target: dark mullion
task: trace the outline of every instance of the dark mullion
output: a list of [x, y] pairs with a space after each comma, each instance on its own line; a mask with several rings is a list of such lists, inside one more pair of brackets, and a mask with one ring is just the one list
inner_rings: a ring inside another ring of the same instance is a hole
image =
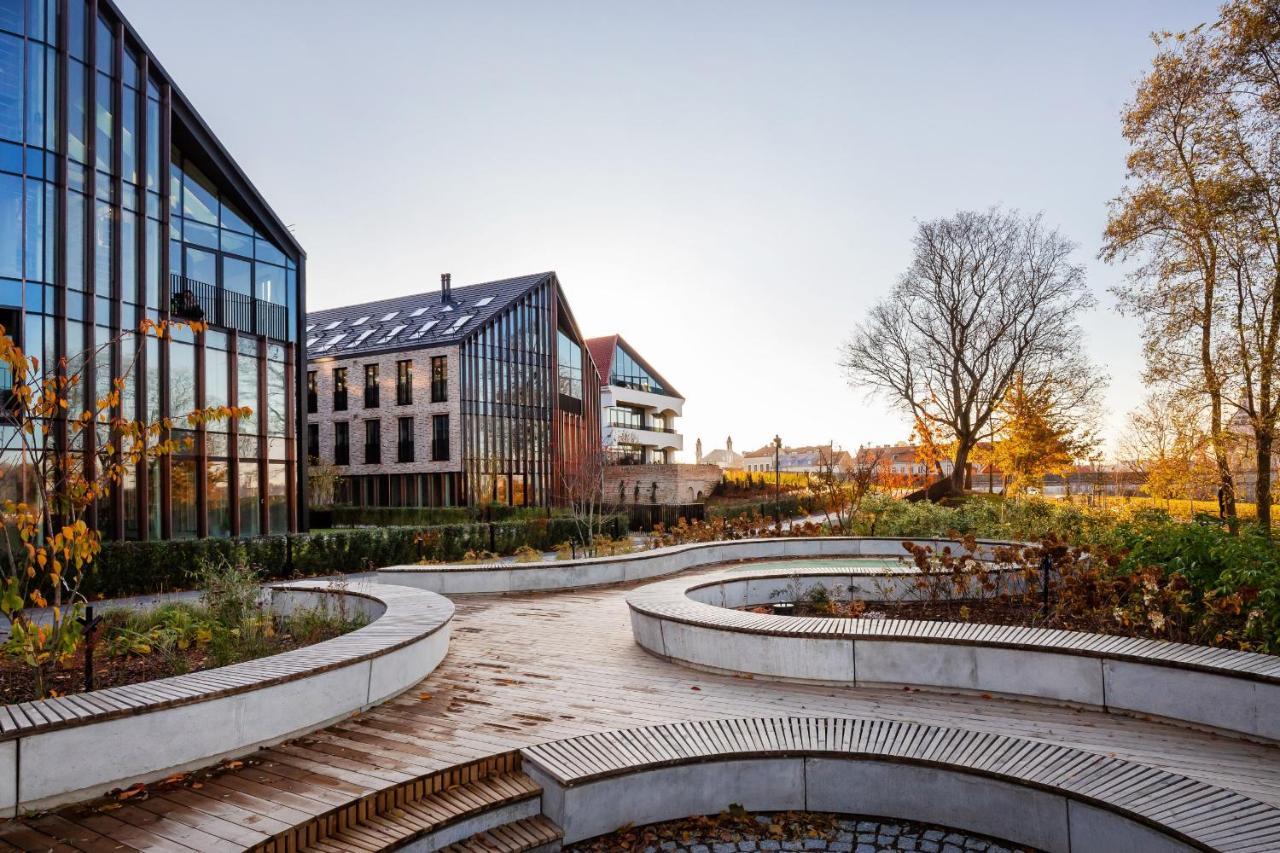
[[[206, 538], [208, 534], [208, 511], [207, 500], [208, 478], [208, 433], [207, 426], [202, 420], [195, 428], [195, 439], [194, 454], [196, 461], [195, 488], [196, 534], [197, 538]], [[202, 332], [194, 336], [195, 370], [195, 395], [197, 409], [204, 408], [207, 404], [206, 348], [208, 342], [206, 333]]]
[[256, 336], [256, 368], [258, 372], [257, 395], [257, 410], [260, 414], [256, 419], [258, 436], [257, 447], [257, 463], [259, 474], [259, 529], [262, 535], [270, 535], [269, 516], [270, 490], [270, 468], [268, 463], [267, 414], [267, 399], [268, 395], [267, 378], [267, 342], [262, 336]]
[[[82, 232], [84, 247], [83, 259], [85, 304], [82, 339], [79, 343], [79, 351], [91, 356], [93, 352], [86, 344], [86, 340], [93, 340], [96, 347], [96, 262], [95, 239], [96, 234], [97, 172], [96, 106], [97, 92], [97, 0], [88, 0], [84, 31], [85, 41], [85, 147], [86, 153], [85, 220]], [[96, 410], [96, 358], [86, 357], [81, 366], [81, 387], [87, 410]], [[85, 480], [91, 480], [95, 475], [96, 426], [92, 424], [81, 432], [83, 443], [82, 454]], [[86, 510], [86, 524], [97, 529], [98, 514], [96, 505], [92, 504]]]
[[306, 316], [303, 295], [305, 291], [305, 257], [299, 256], [295, 273], [294, 304], [296, 337], [294, 344], [295, 380], [295, 418], [291, 432], [294, 439], [296, 464], [294, 476], [296, 484], [295, 510], [296, 530], [309, 531], [309, 494], [308, 467], [310, 462], [303, 446], [307, 419], [302, 413], [306, 411], [305, 400], [306, 365], [305, 338]]
[[[62, 361], [67, 355], [66, 324], [66, 303], [67, 275], [66, 262], [68, 172], [67, 118], [69, 93], [70, 62], [68, 48], [69, 33], [68, 0], [58, 0], [56, 24], [58, 29], [57, 50], [58, 87], [56, 108], [57, 126], [55, 132], [57, 172], [55, 178], [55, 206], [56, 226], [54, 230], [54, 284], [53, 329], [54, 363], [44, 368], [65, 376]], [[67, 458], [69, 434], [66, 415], [54, 417], [52, 426], [53, 442], [56, 448], [57, 469], [56, 480], [61, 482]], [[49, 442], [47, 435], [41, 440]]]
[[[166, 80], [160, 83], [160, 112], [159, 167], [156, 174], [160, 184], [160, 250], [159, 255], [160, 279], [160, 314], [162, 320], [168, 320], [170, 263], [169, 241], [170, 227], [170, 157], [172, 133], [171, 122], [171, 86]], [[160, 458], [160, 478], [161, 538], [172, 539], [172, 514], [171, 499], [172, 477], [172, 456], [167, 453]], [[166, 339], [159, 348], [160, 358], [160, 389], [161, 412], [170, 416], [169, 371], [169, 343]]]
[[[146, 51], [140, 50], [138, 56], [139, 91], [135, 95], [139, 99], [135, 159], [138, 166], [139, 209], [135, 226], [136, 236], [136, 262], [137, 276], [135, 298], [139, 307], [138, 313], [142, 318], [147, 316], [146, 296], [148, 284], [155, 272], [147, 267], [146, 239], [148, 223], [147, 211], [148, 199], [146, 176], [150, 165], [147, 159], [148, 152], [149, 114], [147, 93], [150, 74], [149, 57]], [[145, 426], [150, 395], [159, 393], [159, 389], [149, 388], [146, 380], [149, 376], [147, 337], [139, 334], [137, 364], [134, 376], [139, 391], [135, 395], [135, 417]], [[138, 528], [139, 540], [149, 539], [150, 521], [150, 505], [147, 499], [150, 471], [145, 454], [137, 464], [135, 473]], [[151, 442], [149, 434], [145, 440]]]
[[[294, 533], [298, 531], [300, 515], [297, 502], [299, 493], [295, 480], [296, 469], [302, 466], [297, 459], [300, 455], [295, 437], [298, 429], [297, 414], [298, 407], [296, 395], [285, 394], [285, 469], [287, 532]], [[285, 347], [284, 352], [286, 357], [284, 367], [285, 388], [297, 385], [297, 375], [305, 372], [295, 369], [292, 357], [292, 349]]]
[[[230, 530], [232, 538], [241, 536], [239, 485], [239, 418], [233, 417], [228, 422], [227, 474], [228, 480], [228, 501], [230, 516]], [[233, 330], [228, 332], [228, 398], [233, 408], [242, 405], [239, 399], [239, 348], [241, 333]]]
[[[112, 261], [110, 334], [112, 341], [110, 359], [112, 378], [121, 377], [123, 368], [122, 345], [120, 337], [124, 291], [122, 279], [122, 260], [125, 248], [122, 244], [124, 199], [123, 164], [123, 106], [127, 91], [124, 86], [124, 47], [125, 31], [122, 23], [118, 19], [113, 27], [114, 43], [114, 67], [116, 75], [112, 82], [113, 115], [112, 119], [113, 213], [110, 226], [112, 234]], [[109, 497], [112, 508], [112, 535], [118, 541], [124, 539], [124, 503], [122, 483], [117, 483], [112, 489]], [[113, 457], [117, 463], [120, 459], [121, 449], [117, 448]], [[119, 414], [123, 412], [118, 405], [112, 409]], [[135, 252], [137, 231], [135, 226]], [[132, 378], [126, 377], [126, 384]]]

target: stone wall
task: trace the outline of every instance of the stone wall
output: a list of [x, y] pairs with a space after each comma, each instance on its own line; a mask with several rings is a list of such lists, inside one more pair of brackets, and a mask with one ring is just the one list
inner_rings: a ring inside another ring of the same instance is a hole
[[722, 472], [718, 466], [709, 464], [650, 464], [646, 465], [613, 465], [605, 467], [603, 493], [605, 503], [678, 505], [702, 502], [721, 479]]

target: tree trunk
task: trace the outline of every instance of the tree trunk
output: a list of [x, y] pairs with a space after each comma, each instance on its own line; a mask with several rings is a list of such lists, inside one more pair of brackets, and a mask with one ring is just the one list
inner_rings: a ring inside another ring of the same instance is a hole
[[1256, 457], [1256, 477], [1255, 500], [1257, 511], [1257, 523], [1264, 536], [1270, 537], [1271, 511], [1271, 468], [1273, 436], [1269, 430], [1256, 431], [1255, 437], [1257, 450]]
[[968, 462], [971, 449], [970, 443], [962, 439], [957, 442], [951, 477], [953, 490], [958, 494], [963, 492], [965, 488], [968, 470]]
[[[1223, 428], [1222, 415], [1222, 395], [1214, 377], [1210, 382], [1211, 414], [1211, 433], [1215, 459], [1223, 494], [1223, 503], [1229, 530], [1233, 534], [1238, 533], [1239, 526], [1234, 485]], [[1211, 378], [1215, 375], [1210, 371], [1206, 371]]]

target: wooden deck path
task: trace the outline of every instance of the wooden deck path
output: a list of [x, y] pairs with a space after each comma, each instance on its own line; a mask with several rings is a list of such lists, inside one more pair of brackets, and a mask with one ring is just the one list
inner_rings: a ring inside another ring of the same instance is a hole
[[203, 782], [201, 787], [153, 791], [146, 800], [78, 808], [0, 826], [0, 844], [22, 850], [240, 850], [332, 808], [442, 768], [535, 743], [599, 731], [686, 720], [757, 716], [858, 716], [961, 727], [1068, 745], [1165, 769], [1280, 806], [1280, 749], [1147, 721], [1029, 703], [901, 690], [874, 690], [781, 684], [697, 672], [652, 658], [633, 643], [625, 599], [626, 587], [581, 592], [459, 600], [449, 655], [434, 674], [403, 695], [371, 711], [304, 738], [253, 754], [254, 762]]

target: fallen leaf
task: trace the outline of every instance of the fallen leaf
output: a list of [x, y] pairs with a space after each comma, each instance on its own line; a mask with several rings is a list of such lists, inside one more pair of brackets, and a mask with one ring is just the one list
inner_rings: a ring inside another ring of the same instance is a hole
[[696, 686], [691, 686], [691, 690], [696, 691], [700, 691], [701, 689], [700, 687]]
[[427, 701], [431, 699], [431, 694], [427, 692], [421, 692], [419, 695], [419, 699], [423, 701]]

